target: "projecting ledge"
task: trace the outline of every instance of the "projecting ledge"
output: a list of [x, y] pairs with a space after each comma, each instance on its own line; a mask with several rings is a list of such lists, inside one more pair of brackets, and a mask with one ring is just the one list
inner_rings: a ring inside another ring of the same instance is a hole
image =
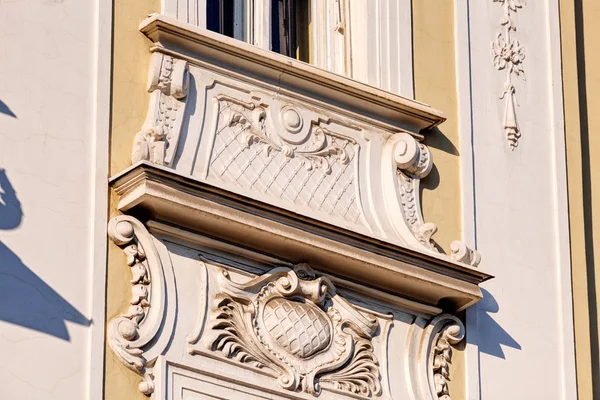
[[335, 104], [343, 110], [358, 114], [372, 118], [372, 123], [379, 124], [393, 130], [398, 128], [411, 134], [417, 138], [422, 138], [421, 131], [435, 127], [447, 119], [444, 113], [418, 101], [394, 94], [386, 91], [322, 69], [317, 67], [252, 45], [178, 20], [161, 14], [154, 14], [140, 23], [139, 30], [155, 44], [154, 50], [187, 61], [191, 64], [203, 67], [229, 76], [249, 78], [259, 85], [275, 85], [280, 95], [305, 96], [307, 100], [320, 101], [327, 105]]
[[464, 264], [451, 261], [446, 257], [427, 254], [388, 243], [328, 224], [230, 192], [185, 176], [164, 167], [143, 162], [133, 166], [111, 179], [111, 185], [119, 196], [119, 210], [145, 219], [162, 222], [288, 260], [295, 263], [305, 262], [321, 271], [369, 286], [375, 289], [433, 306], [438, 306], [450, 312], [459, 311], [479, 301], [482, 297], [479, 284], [491, 278], [489, 274]]

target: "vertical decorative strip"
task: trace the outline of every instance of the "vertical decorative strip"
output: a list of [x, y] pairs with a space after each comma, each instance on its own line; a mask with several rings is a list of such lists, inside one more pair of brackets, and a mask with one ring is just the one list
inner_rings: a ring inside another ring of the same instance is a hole
[[504, 86], [504, 90], [500, 98], [504, 100], [505, 106], [503, 121], [503, 128], [506, 134], [511, 149], [514, 150], [518, 145], [521, 134], [517, 118], [515, 106], [517, 104], [515, 93], [515, 88], [512, 81], [513, 74], [525, 80], [524, 70], [522, 65], [525, 57], [525, 50], [516, 37], [516, 26], [513, 19], [513, 15], [521, 8], [525, 5], [524, 0], [491, 0], [500, 4], [503, 9], [503, 13], [500, 23], [502, 30], [497, 33], [496, 38], [492, 43], [493, 63], [497, 70], [506, 72], [506, 80]]

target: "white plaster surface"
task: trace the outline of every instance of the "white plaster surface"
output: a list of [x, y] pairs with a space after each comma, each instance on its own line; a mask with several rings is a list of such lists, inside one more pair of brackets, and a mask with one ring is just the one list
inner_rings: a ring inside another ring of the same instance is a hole
[[[92, 258], [102, 254], [102, 244], [92, 232], [99, 210], [106, 210], [106, 192], [97, 192], [96, 181], [106, 186], [106, 173], [95, 168], [98, 157], [106, 164], [106, 155], [96, 157], [96, 151], [105, 152], [106, 132], [98, 140], [94, 118], [108, 119], [97, 110], [96, 89], [98, 69], [96, 34], [99, 8], [96, 1], [51, 0], [0, 1], [0, 199], [0, 390], [0, 398], [13, 400], [46, 399], [77, 400], [89, 398], [90, 372], [90, 342], [92, 330], [103, 332], [103, 314], [91, 310], [103, 311], [103, 307], [92, 306]], [[110, 61], [110, 52], [102, 55], [104, 61]], [[101, 359], [95, 350], [94, 360]], [[101, 179], [91, 180], [96, 173]]]
[[[469, 341], [469, 364], [469, 399], [576, 399], [569, 250], [567, 216], [564, 140], [558, 26], [557, 1], [536, 2], [530, 1], [514, 16], [520, 43], [525, 46], [526, 58], [523, 65], [527, 80], [514, 77], [518, 105], [516, 110], [522, 134], [518, 149], [510, 151], [502, 125], [504, 101], [500, 99], [506, 74], [495, 69], [492, 62], [491, 43], [500, 28], [501, 7], [499, 2], [487, 1], [460, 2], [470, 8], [471, 96], [473, 131], [473, 169], [474, 205], [467, 201], [465, 220], [469, 223], [469, 209], [476, 211], [474, 236], [482, 258], [482, 266], [496, 278], [484, 284], [484, 298], [468, 316], [467, 336]], [[462, 141], [470, 142], [471, 131], [462, 131]], [[469, 63], [463, 60], [459, 67], [465, 68]], [[467, 226], [466, 235], [471, 236], [471, 229]], [[468, 146], [461, 146], [461, 151], [468, 151]], [[468, 180], [469, 172], [462, 176]]]

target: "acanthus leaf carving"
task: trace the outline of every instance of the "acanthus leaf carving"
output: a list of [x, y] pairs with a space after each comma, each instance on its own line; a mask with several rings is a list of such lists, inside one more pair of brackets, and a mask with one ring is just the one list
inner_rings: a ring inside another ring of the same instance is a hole
[[456, 261], [476, 267], [478, 266], [481, 260], [480, 254], [475, 250], [469, 248], [463, 242], [457, 241], [453, 241], [451, 244], [451, 258]]
[[133, 164], [143, 159], [159, 165], [171, 165], [178, 142], [185, 109], [184, 99], [187, 95], [188, 87], [188, 66], [186, 61], [177, 59], [160, 53], [153, 53], [150, 66], [148, 90], [151, 94], [147, 117], [141, 130], [135, 136], [132, 157]]
[[452, 358], [452, 347], [463, 340], [465, 333], [465, 328], [461, 321], [456, 317], [447, 315], [442, 315], [434, 319], [430, 324], [435, 328], [443, 324], [434, 338], [434, 342], [430, 354], [430, 366], [433, 379], [431, 383], [435, 397], [441, 400], [451, 400], [448, 387], [448, 382], [450, 378], [450, 373], [449, 369]]
[[337, 294], [333, 285], [327, 278], [317, 276], [307, 264], [300, 264], [292, 270], [284, 267], [277, 268], [244, 284], [233, 283], [224, 269], [219, 272], [218, 279], [220, 292], [215, 301], [215, 306], [202, 341], [210, 351], [222, 353], [226, 357], [262, 370], [274, 377], [282, 388], [293, 391], [300, 390], [317, 396], [321, 391], [321, 384], [327, 385], [333, 389], [367, 397], [381, 393], [378, 363], [370, 341], [378, 325], [377, 319], [371, 315], [366, 316]]
[[449, 314], [440, 314], [428, 321], [418, 317], [411, 329], [412, 333], [407, 344], [410, 361], [409, 372], [411, 387], [416, 399], [441, 400], [451, 400], [449, 386], [451, 376], [452, 348], [463, 340], [465, 335], [465, 329], [463, 323], [456, 316]]
[[349, 392], [367, 397], [371, 395], [379, 395], [381, 392], [381, 386], [379, 378], [378, 362], [374, 355], [372, 344], [367, 340], [361, 339], [356, 343], [353, 356], [346, 366], [340, 370], [324, 376], [320, 378], [321, 382], [328, 382], [337, 390]]

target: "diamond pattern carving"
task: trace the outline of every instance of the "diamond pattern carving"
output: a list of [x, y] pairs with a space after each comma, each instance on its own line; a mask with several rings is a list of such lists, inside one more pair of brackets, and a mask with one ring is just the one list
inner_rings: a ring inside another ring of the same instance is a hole
[[329, 345], [331, 338], [331, 328], [326, 317], [322, 311], [315, 306], [308, 303], [292, 301], [282, 298], [274, 298], [265, 304], [264, 319], [265, 328], [282, 347], [292, 354], [304, 358], [309, 357], [315, 353], [323, 349]]
[[209, 179], [231, 183], [250, 190], [285, 200], [293, 204], [309, 207], [353, 223], [362, 223], [361, 218], [362, 213], [357, 196], [357, 189], [355, 160], [358, 145], [349, 139], [339, 137], [314, 124], [306, 143], [296, 146], [288, 144], [267, 129], [265, 110], [237, 104], [221, 99], [217, 128], [209, 170]]
[[229, 359], [257, 368], [274, 377], [282, 388], [293, 391], [302, 391], [318, 396], [323, 387], [346, 394], [359, 394], [364, 397], [378, 396], [381, 392], [379, 366], [373, 350], [371, 340], [378, 326], [378, 320], [372, 315], [362, 313], [338, 294], [330, 280], [324, 277], [317, 277], [314, 271], [306, 264], [298, 264], [293, 271], [284, 267], [276, 268], [243, 284], [232, 282], [226, 270], [220, 270], [217, 280], [221, 292], [215, 296], [215, 306], [207, 326], [204, 342], [209, 351], [220, 352]]

